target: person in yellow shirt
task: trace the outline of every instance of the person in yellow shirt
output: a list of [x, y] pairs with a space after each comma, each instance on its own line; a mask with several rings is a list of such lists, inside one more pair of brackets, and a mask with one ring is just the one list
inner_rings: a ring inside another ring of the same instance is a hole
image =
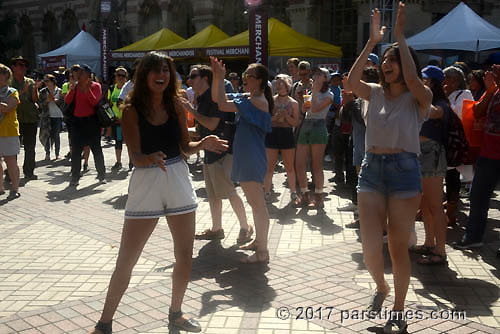
[[112, 125], [112, 134], [115, 141], [115, 146], [116, 162], [111, 169], [117, 171], [122, 168], [121, 157], [122, 150], [123, 144], [123, 137], [120, 123], [122, 116], [122, 112], [118, 105], [118, 101], [121, 90], [128, 78], [128, 72], [125, 68], [120, 66], [116, 68], [114, 75], [115, 77], [115, 84], [110, 87], [107, 97], [110, 104], [117, 119], [117, 124]]
[[3, 182], [3, 177], [2, 157], [6, 164], [12, 187], [7, 199], [10, 200], [20, 197], [18, 190], [19, 186], [19, 167], [17, 161], [17, 156], [20, 150], [19, 134], [19, 124], [16, 111], [17, 107], [20, 102], [17, 90], [9, 86], [12, 80], [13, 75], [9, 67], [5, 66], [4, 64], [0, 64], [0, 195], [5, 194]]

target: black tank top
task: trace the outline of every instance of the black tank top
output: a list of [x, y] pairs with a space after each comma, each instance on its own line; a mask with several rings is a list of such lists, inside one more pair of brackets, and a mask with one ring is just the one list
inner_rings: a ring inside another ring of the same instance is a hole
[[166, 123], [157, 126], [153, 125], [139, 112], [138, 112], [141, 147], [141, 152], [144, 154], [150, 154], [159, 151], [165, 153], [168, 159], [181, 155], [179, 146], [181, 138], [181, 131], [177, 117], [173, 117], [171, 113], [169, 113], [169, 117]]

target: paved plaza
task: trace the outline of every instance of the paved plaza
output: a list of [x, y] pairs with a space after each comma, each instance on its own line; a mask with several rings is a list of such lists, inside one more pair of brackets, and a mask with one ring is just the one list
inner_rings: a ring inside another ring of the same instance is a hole
[[[326, 182], [325, 211], [295, 209], [288, 205], [290, 194], [283, 184], [285, 177], [284, 170], [279, 168], [274, 180], [275, 200], [269, 207], [271, 218], [269, 238], [271, 260], [269, 265], [239, 265], [238, 260], [245, 252], [235, 250], [240, 225], [227, 200], [223, 205], [223, 222], [226, 238], [219, 242], [195, 241], [193, 269], [184, 304], [184, 311], [199, 318], [204, 333], [278, 334], [319, 333], [381, 333], [385, 319], [362, 319], [362, 312], [373, 291], [374, 285], [363, 263], [359, 231], [348, 227], [353, 220], [353, 212], [338, 212], [337, 207], [347, 205], [350, 191]], [[105, 144], [104, 153], [108, 172], [107, 184], [99, 185], [92, 156], [90, 160], [90, 171], [83, 176], [77, 189], [68, 188], [70, 167], [67, 160], [44, 162], [44, 149], [37, 143], [37, 181], [22, 182], [21, 198], [8, 202], [4, 194], [0, 199], [0, 334], [15, 333], [31, 334], [88, 333], [98, 319], [118, 251], [130, 173], [123, 169], [118, 172], [109, 172], [114, 162], [114, 147]], [[412, 255], [412, 275], [407, 300], [407, 308], [424, 317], [439, 316], [443, 319], [409, 320], [409, 333], [497, 333], [500, 326], [500, 258], [496, 257], [496, 251], [500, 246], [500, 190], [492, 200], [485, 246], [479, 251], [459, 251], [447, 246], [449, 266], [424, 267], [416, 263], [416, 257]], [[166, 221], [162, 217], [135, 269], [130, 286], [119, 307], [113, 325], [115, 333], [177, 333], [169, 329], [166, 321], [171, 293], [171, 274], [174, 262], [173, 245]], [[201, 164], [195, 164], [196, 156], [191, 156], [189, 160], [194, 184], [199, 198], [196, 231], [201, 231], [212, 226], [204, 185]], [[469, 203], [464, 198], [458, 226], [448, 229], [448, 244], [461, 237]], [[390, 261], [385, 248], [387, 279], [393, 288]], [[416, 227], [420, 244], [424, 239], [423, 224], [418, 221]], [[333, 176], [330, 165], [326, 165], [325, 180]], [[251, 209], [245, 201], [248, 219], [252, 222]], [[393, 299], [391, 295], [384, 305], [390, 310]], [[62, 155], [66, 153], [66, 132], [64, 135]], [[128, 157], [123, 152], [123, 165], [128, 166]]]

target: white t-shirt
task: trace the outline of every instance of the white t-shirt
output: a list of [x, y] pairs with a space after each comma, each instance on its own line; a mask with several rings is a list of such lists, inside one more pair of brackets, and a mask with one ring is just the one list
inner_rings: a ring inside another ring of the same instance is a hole
[[458, 116], [461, 120], [462, 118], [462, 114], [463, 100], [465, 99], [470, 100], [474, 100], [472, 93], [468, 90], [457, 90], [453, 92], [448, 96], [448, 98], [449, 102], [452, 109]]
[[[55, 102], [51, 101], [52, 102], [48, 102], [49, 117], [52, 118], [62, 118], [63, 116], [62, 112]], [[57, 88], [56, 87], [55, 95], [54, 97], [59, 100], [60, 98], [61, 100], [61, 89]]]
[[124, 101], [125, 101], [126, 98], [129, 92], [133, 89], [134, 85], [132, 81], [130, 80], [125, 83], [120, 92], [118, 99]]

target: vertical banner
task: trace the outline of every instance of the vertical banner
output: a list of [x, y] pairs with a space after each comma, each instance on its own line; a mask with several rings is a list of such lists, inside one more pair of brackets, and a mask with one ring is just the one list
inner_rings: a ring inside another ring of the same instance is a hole
[[268, 67], [268, 21], [267, 8], [264, 4], [260, 6], [253, 6], [249, 8], [249, 29], [250, 63], [260, 63]]
[[108, 76], [109, 68], [108, 70], [109, 56], [110, 55], [109, 48], [109, 32], [107, 27], [103, 26], [101, 29], [101, 70], [103, 81], [104, 83], [108, 83]]

